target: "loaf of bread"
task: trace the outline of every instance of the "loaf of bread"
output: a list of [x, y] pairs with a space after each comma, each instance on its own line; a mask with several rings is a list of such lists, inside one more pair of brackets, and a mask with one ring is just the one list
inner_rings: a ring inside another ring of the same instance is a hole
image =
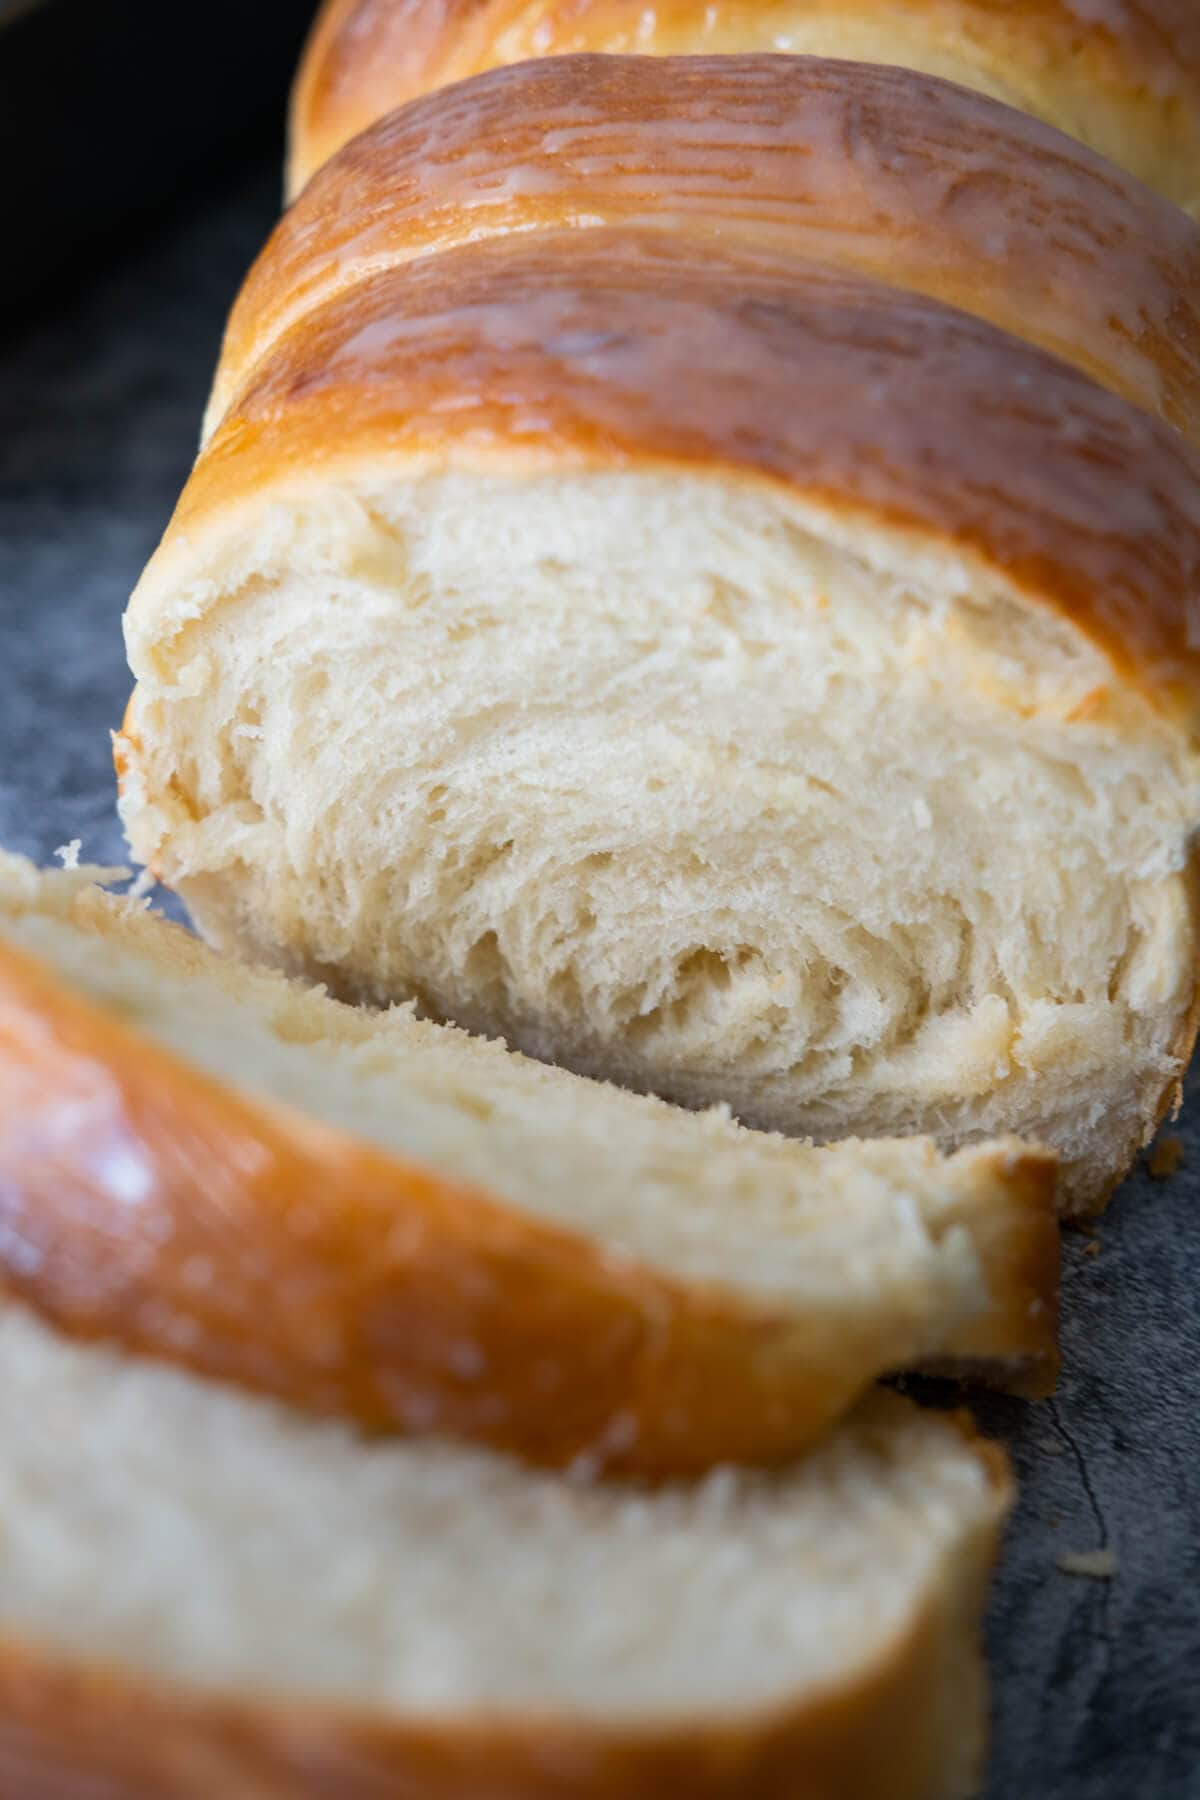
[[[1052, 135], [920, 78], [780, 59], [516, 71], [433, 97], [349, 148], [282, 226], [238, 307], [211, 435], [126, 618], [136, 688], [118, 748], [125, 822], [135, 854], [182, 894], [205, 935], [372, 1003], [403, 999], [544, 1059], [697, 1107], [726, 1101], [746, 1124], [819, 1137], [933, 1134], [947, 1147], [1014, 1132], [1062, 1151], [1064, 1208], [1099, 1206], [1176, 1095], [1195, 1033], [1200, 601], [1200, 452], [1147, 406], [1194, 421], [1197, 228]], [[857, 202], [863, 119], [888, 115], [881, 154], [951, 196], [936, 225], [870, 226], [901, 203], [884, 171]], [[988, 248], [964, 174], [972, 118], [999, 143], [987, 215], [1016, 253], [987, 283]], [[529, 146], [495, 121], [533, 95]], [[488, 186], [507, 228], [481, 224]], [[1109, 276], [1108, 239], [1130, 250]], [[763, 145], [799, 136], [801, 157]]]
[[926, 1140], [814, 1148], [748, 1133], [719, 1115], [695, 1116], [545, 1067], [405, 1012], [365, 1015], [275, 976], [226, 965], [181, 929], [101, 891], [86, 870], [43, 874], [12, 857], [0, 863], [0, 1281], [69, 1333], [104, 1337], [380, 1430], [457, 1432], [548, 1462], [653, 1472], [702, 1470], [721, 1460], [776, 1461], [821, 1435], [881, 1373], [918, 1364], [983, 1373], [1026, 1392], [1045, 1392], [1054, 1381], [1057, 1261], [1052, 1157], [1005, 1142], [942, 1160]]
[[584, 1486], [527, 1470], [497, 1455], [447, 1444], [371, 1444], [179, 1372], [62, 1340], [10, 1303], [0, 1315], [0, 1793], [20, 1800], [615, 1800], [764, 1800], [962, 1800], [978, 1777], [985, 1713], [977, 1618], [1010, 1487], [1003, 1457], [957, 1423], [881, 1394], [800, 1465], [767, 1476], [720, 1471], [693, 1487]]
[[641, 0], [328, 0], [314, 30], [294, 93], [290, 172], [292, 193], [343, 143], [395, 107], [431, 89], [499, 65], [570, 52], [593, 51], [650, 54], [802, 53], [917, 69], [990, 95], [1073, 135], [1192, 213], [1200, 213], [1200, 9], [1195, 0], [677, 0], [649, 7]]

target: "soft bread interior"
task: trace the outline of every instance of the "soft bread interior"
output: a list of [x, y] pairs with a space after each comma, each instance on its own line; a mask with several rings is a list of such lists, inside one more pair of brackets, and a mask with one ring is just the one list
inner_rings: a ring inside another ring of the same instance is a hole
[[275, 1099], [602, 1243], [606, 1253], [634, 1258], [668, 1273], [803, 1308], [811, 1324], [827, 1314], [848, 1332], [880, 1313], [931, 1351], [944, 1351], [958, 1325], [987, 1312], [990, 1280], [978, 1247], [994, 1238], [1001, 1256], [1008, 1225], [1019, 1243], [1033, 1202], [1009, 1190], [1008, 1160], [1019, 1163], [1024, 1147], [1003, 1143], [943, 1161], [928, 1140], [842, 1144], [821, 1149], [741, 1129], [719, 1110], [699, 1116], [542, 1066], [489, 1043], [417, 1018], [405, 1007], [383, 1014], [358, 1011], [272, 974], [225, 964], [181, 930], [99, 892], [84, 871], [37, 876], [28, 864], [8, 858], [0, 868], [0, 931], [9, 941], [42, 957], [78, 989], [200, 1066], [248, 1091]]
[[347, 472], [341, 482], [277, 498], [246, 527], [214, 532], [177, 587], [134, 598], [128, 636], [138, 687], [124, 745], [126, 820], [135, 851], [184, 895], [206, 935], [318, 977], [335, 969], [342, 992], [372, 1002], [414, 994], [429, 1013], [508, 1040], [531, 1054], [699, 1107], [723, 1099], [749, 1124], [820, 1136], [932, 1133], [951, 1145], [1014, 1130], [1050, 1141], [1067, 1157], [1066, 1204], [1097, 1204], [1154, 1122], [1178, 1075], [1195, 960], [1187, 854], [1197, 786], [1179, 743], [1083, 635], [958, 557], [771, 492], [679, 474], [432, 475], [389, 483]]
[[428, 1719], [475, 1714], [656, 1722], [720, 1716], [855, 1678], [904, 1645], [904, 1635], [930, 1606], [955, 1603], [954, 1584], [968, 1569], [970, 1589], [956, 1604], [972, 1607], [993, 1533], [1007, 1501], [1004, 1481], [953, 1424], [883, 1395], [798, 1467], [768, 1478], [719, 1471], [694, 1488], [586, 1488], [526, 1471], [505, 1459], [437, 1443], [372, 1445], [171, 1371], [62, 1341], [11, 1305], [0, 1313], [0, 1631], [153, 1679], [257, 1695], [315, 1695]]

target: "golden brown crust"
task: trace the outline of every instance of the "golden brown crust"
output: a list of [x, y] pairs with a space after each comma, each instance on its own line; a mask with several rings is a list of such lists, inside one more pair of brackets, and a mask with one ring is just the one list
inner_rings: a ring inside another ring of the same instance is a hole
[[[1030, 1229], [1018, 1235], [996, 1214], [995, 1229], [989, 1238], [978, 1225], [972, 1234], [997, 1292], [1013, 1296], [1016, 1309], [1022, 1312], [1032, 1333], [1040, 1326], [1046, 1334], [1046, 1355], [1019, 1362], [1012, 1361], [1013, 1326], [998, 1309], [956, 1334], [952, 1359], [940, 1358], [940, 1371], [952, 1376], [967, 1376], [1030, 1398], [1044, 1398], [1055, 1390], [1059, 1364], [1057, 1352], [1060, 1245], [1057, 1235]], [[1031, 1148], [1006, 1157], [1002, 1179], [1021, 1200], [1021, 1212], [1031, 1220], [1055, 1205], [1054, 1182], [1048, 1176], [1045, 1152]]]
[[[1184, 1084], [1200, 1034], [1200, 984], [1193, 959], [1193, 983], [1186, 1007], [1181, 1008], [1173, 1037], [1165, 1049], [1175, 1070], [1147, 1103], [1140, 1122], [1130, 1136], [1120, 1158], [1116, 1174], [1102, 1187], [1065, 1183], [1060, 1175], [1058, 1195], [1059, 1218], [1074, 1222], [1103, 1215], [1139, 1153], [1150, 1144], [1167, 1117], [1177, 1115], [1182, 1104]], [[1194, 843], [1186, 871], [1189, 919], [1200, 922], [1200, 845]]]
[[74, 1667], [45, 1655], [0, 1647], [0, 1778], [21, 1784], [3, 1789], [23, 1800], [92, 1800], [102, 1780], [105, 1800], [330, 1800], [564, 1800], [660, 1800], [671, 1794], [694, 1800], [754, 1800], [797, 1795], [810, 1800], [928, 1800], [934, 1795], [968, 1791], [942, 1783], [942, 1766], [979, 1761], [979, 1716], [958, 1721], [964, 1744], [936, 1733], [937, 1700], [928, 1687], [941, 1676], [942, 1650], [932, 1629], [913, 1638], [884, 1670], [822, 1706], [723, 1732], [703, 1724], [668, 1734], [561, 1728], [535, 1721], [526, 1727], [404, 1726], [311, 1704], [271, 1705], [164, 1693], [110, 1671]]
[[436, 94], [380, 121], [323, 169], [282, 221], [254, 268], [231, 315], [210, 416], [214, 424], [256, 361], [304, 313], [379, 270], [477, 238], [516, 232], [638, 224], [714, 240], [765, 244], [942, 299], [1069, 360], [1115, 391], [1200, 437], [1200, 228], [1122, 172], [1055, 131], [974, 93], [900, 69], [781, 56], [665, 59], [583, 56], [502, 69]]
[[1011, 1482], [1002, 1452], [979, 1443], [992, 1483], [992, 1510], [937, 1576], [906, 1631], [852, 1682], [728, 1719], [687, 1718], [658, 1727], [547, 1719], [414, 1721], [317, 1702], [217, 1695], [153, 1684], [118, 1666], [91, 1666], [9, 1635], [0, 1645], [0, 1792], [25, 1800], [266, 1800], [625, 1800], [867, 1800], [962, 1800], [978, 1778], [984, 1747], [983, 1681], [977, 1641], [979, 1614], [999, 1531], [1011, 1501]]
[[648, 10], [640, 0], [332, 0], [317, 21], [292, 101], [292, 192], [345, 141], [397, 106], [431, 89], [495, 66], [578, 51], [663, 55], [794, 51], [917, 68], [995, 95], [1081, 139], [1180, 205], [1200, 208], [1200, 13], [1191, 0], [946, 0], [687, 0], [666, 0]]
[[[849, 527], [861, 521], [934, 541], [983, 563], [1002, 581], [1077, 626], [1153, 704], [1195, 730], [1200, 684], [1200, 454], [1179, 435], [1054, 359], [931, 299], [814, 267], [771, 250], [725, 249], [659, 234], [614, 230], [523, 235], [475, 244], [369, 278], [308, 316], [274, 347], [197, 463], [164, 544], [161, 579], [175, 579], [168, 557], [181, 538], [225, 525], [230, 505], [337, 469], [491, 468], [514, 475], [539, 468], [602, 467], [686, 470], [708, 479], [766, 481], [826, 508]], [[154, 564], [134, 608], [154, 607]]]
[[[1183, 1086], [1200, 1034], [1200, 974], [1193, 963], [1193, 986], [1188, 1006], [1182, 1015], [1168, 1053], [1177, 1065], [1178, 1072], [1165, 1084], [1151, 1119], [1146, 1126], [1140, 1143], [1132, 1147], [1129, 1160], [1131, 1164], [1138, 1150], [1149, 1144], [1167, 1117], [1177, 1115], [1183, 1102]], [[1190, 916], [1200, 921], [1200, 842], [1193, 842], [1186, 873]]]
[[[916, 1354], [922, 1323], [894, 1319], [802, 1320], [730, 1292], [660, 1276], [471, 1189], [215, 1081], [66, 988], [34, 958], [0, 945], [0, 1280], [63, 1330], [105, 1338], [378, 1430], [449, 1431], [555, 1465], [585, 1454], [599, 1466], [658, 1475], [698, 1471], [719, 1461], [779, 1461], [819, 1436], [879, 1374]], [[1016, 1362], [1018, 1385], [1043, 1387], [1055, 1374], [1056, 1230], [1052, 1214], [1053, 1160], [1045, 1157], [1014, 1178], [1009, 1245], [997, 1245], [997, 1356]]]

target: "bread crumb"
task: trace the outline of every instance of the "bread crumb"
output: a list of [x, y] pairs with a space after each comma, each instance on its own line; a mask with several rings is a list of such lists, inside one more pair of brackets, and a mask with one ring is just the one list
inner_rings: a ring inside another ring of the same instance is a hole
[[58, 847], [54, 853], [60, 860], [64, 869], [69, 870], [76, 870], [79, 866], [81, 846], [81, 839], [77, 838], [64, 845]]
[[143, 867], [128, 890], [125, 897], [132, 900], [139, 901], [145, 899], [152, 891], [157, 884], [153, 871], [148, 867]]
[[1184, 1147], [1181, 1139], [1173, 1135], [1166, 1135], [1158, 1140], [1152, 1150], [1148, 1159], [1148, 1169], [1152, 1178], [1158, 1180], [1168, 1179], [1176, 1173], [1185, 1161]]
[[1093, 1258], [1099, 1255], [1100, 1251], [1100, 1244], [1098, 1240], [1092, 1240], [1084, 1246], [1084, 1254]]
[[1102, 1548], [1097, 1550], [1061, 1553], [1057, 1558], [1057, 1566], [1064, 1574], [1098, 1580], [1110, 1580], [1116, 1576], [1119, 1566], [1117, 1555], [1112, 1549]]

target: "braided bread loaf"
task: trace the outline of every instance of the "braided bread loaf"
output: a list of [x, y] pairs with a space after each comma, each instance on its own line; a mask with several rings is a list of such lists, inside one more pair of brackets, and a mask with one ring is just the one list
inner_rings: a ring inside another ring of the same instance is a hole
[[726, 1100], [747, 1123], [820, 1136], [935, 1133], [947, 1146], [1015, 1130], [1062, 1150], [1067, 1208], [1099, 1205], [1175, 1094], [1195, 1031], [1200, 456], [1184, 435], [1197, 421], [1196, 226], [1078, 145], [987, 100], [913, 74], [786, 58], [564, 61], [486, 76], [397, 114], [344, 152], [307, 190], [268, 246], [234, 314], [204, 451], [126, 619], [137, 686], [117, 751], [134, 851], [183, 894], [204, 932], [368, 1001], [404, 997], [535, 1055], [694, 1105]]

